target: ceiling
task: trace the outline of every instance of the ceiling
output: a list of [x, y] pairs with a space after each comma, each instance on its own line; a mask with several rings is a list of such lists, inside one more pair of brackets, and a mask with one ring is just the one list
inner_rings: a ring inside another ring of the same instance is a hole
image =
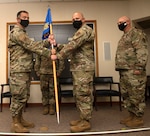
[[[25, 2], [23, 3], [28, 2], [65, 2], [70, 1], [71, 2], [84, 1], [107, 1], [105, 0], [0, 0], [0, 3], [18, 3]], [[117, 0], [120, 1], [128, 1], [126, 0]]]

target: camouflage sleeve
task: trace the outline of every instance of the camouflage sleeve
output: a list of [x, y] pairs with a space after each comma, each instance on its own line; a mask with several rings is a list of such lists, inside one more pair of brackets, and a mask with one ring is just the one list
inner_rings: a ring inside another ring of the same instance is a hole
[[146, 36], [143, 32], [139, 32], [135, 34], [132, 36], [133, 41], [132, 39], [132, 43], [135, 49], [137, 60], [136, 65], [135, 63], [135, 68], [138, 69], [145, 69], [146, 64], [148, 59], [148, 48], [147, 50], [148, 45], [148, 41]]
[[58, 60], [58, 62], [57, 75], [59, 76], [64, 69], [65, 69], [64, 60]]
[[37, 73], [40, 69], [41, 59], [41, 57], [40, 56], [36, 54], [35, 62], [34, 69]]
[[58, 53], [64, 46], [64, 44], [59, 44], [57, 50]]
[[[57, 60], [57, 76], [59, 76], [64, 69], [65, 67], [63, 58], [62, 60]], [[58, 44], [60, 45], [57, 45], [56, 51], [58, 52], [65, 46], [62, 44]]]
[[19, 45], [24, 47], [24, 48], [37, 54], [42, 55], [46, 57], [49, 57], [51, 53], [50, 53], [49, 49], [42, 47], [47, 45], [49, 44], [48, 40], [39, 41], [35, 41], [31, 40], [27, 34], [23, 31], [12, 31], [12, 35], [11, 33], [10, 36], [11, 40]]
[[58, 59], [63, 59], [70, 55], [75, 50], [88, 40], [89, 40], [90, 37], [92, 41], [93, 38], [94, 40], [94, 33], [91, 33], [91, 31], [85, 30], [84, 28], [82, 29], [77, 31], [70, 42], [68, 44], [64, 44], [64, 46], [61, 50], [57, 55]]

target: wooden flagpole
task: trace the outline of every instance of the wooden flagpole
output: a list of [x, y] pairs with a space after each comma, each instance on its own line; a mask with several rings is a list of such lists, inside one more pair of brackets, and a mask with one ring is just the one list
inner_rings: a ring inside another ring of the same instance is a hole
[[[52, 61], [53, 65], [53, 70], [54, 82], [55, 96], [56, 109], [57, 119], [58, 125], [60, 123], [59, 114], [59, 107], [58, 98], [58, 94], [57, 81], [56, 68], [56, 64], [54, 60]], [[50, 34], [53, 34], [52, 29], [52, 24], [50, 24]], [[52, 50], [54, 48], [52, 44]]]

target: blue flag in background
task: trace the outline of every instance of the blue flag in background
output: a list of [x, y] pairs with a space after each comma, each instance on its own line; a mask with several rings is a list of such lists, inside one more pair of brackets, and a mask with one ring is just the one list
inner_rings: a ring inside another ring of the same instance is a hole
[[42, 40], [47, 39], [50, 33], [50, 24], [52, 23], [51, 12], [50, 8], [48, 8], [48, 9], [45, 21], [44, 28], [42, 36]]

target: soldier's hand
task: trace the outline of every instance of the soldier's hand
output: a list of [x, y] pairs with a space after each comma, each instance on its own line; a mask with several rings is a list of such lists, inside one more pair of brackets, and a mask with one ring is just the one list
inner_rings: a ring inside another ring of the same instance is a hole
[[49, 41], [51, 45], [56, 45], [56, 42], [53, 34], [50, 34], [48, 38], [48, 42]]
[[54, 55], [56, 54], [56, 50], [55, 49], [51, 49], [51, 54]]
[[54, 34], [50, 34], [49, 37], [50, 40], [54, 40], [55, 38], [54, 39]]
[[57, 56], [55, 55], [51, 55], [51, 60], [56, 60], [57, 58]]
[[140, 75], [141, 73], [141, 71], [139, 70], [134, 70], [134, 74], [136, 75]]

